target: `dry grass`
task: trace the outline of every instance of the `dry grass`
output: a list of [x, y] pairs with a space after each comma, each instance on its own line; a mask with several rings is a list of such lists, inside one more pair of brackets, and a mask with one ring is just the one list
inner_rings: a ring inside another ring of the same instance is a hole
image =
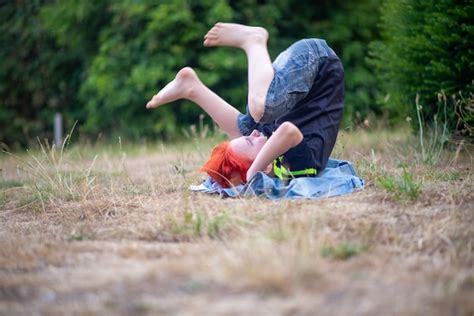
[[472, 146], [464, 143], [445, 152], [436, 166], [417, 163], [416, 138], [402, 131], [376, 130], [340, 135], [334, 155], [351, 160], [368, 185], [364, 190], [347, 196], [322, 200], [271, 201], [259, 199], [227, 199], [187, 192], [187, 187], [204, 179], [196, 170], [208, 153], [213, 141], [204, 139], [182, 145], [126, 148], [73, 148], [62, 155], [46, 150], [14, 158], [5, 154], [1, 159], [0, 200], [0, 314], [11, 315], [38, 314], [62, 314], [250, 315], [474, 315], [474, 272], [473, 268], [474, 212]]

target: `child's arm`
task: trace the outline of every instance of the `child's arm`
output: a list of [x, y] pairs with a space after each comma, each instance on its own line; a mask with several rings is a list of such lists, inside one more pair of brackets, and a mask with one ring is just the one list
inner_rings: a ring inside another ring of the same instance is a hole
[[299, 129], [292, 122], [283, 122], [277, 129], [268, 140], [263, 147], [247, 172], [247, 180], [249, 180], [256, 172], [265, 170], [273, 161], [275, 159], [285, 153], [292, 148], [298, 145], [303, 139], [303, 135]]

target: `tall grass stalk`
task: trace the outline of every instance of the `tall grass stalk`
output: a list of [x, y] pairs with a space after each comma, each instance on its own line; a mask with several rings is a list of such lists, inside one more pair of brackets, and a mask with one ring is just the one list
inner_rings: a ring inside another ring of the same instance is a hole
[[417, 95], [415, 100], [418, 123], [418, 130], [422, 162], [427, 164], [434, 165], [438, 163], [446, 142], [448, 141], [448, 137], [449, 131], [448, 132], [447, 103], [447, 99], [443, 89], [438, 95], [438, 103], [442, 105], [443, 109], [442, 132], [439, 134], [438, 113], [434, 115], [433, 124], [428, 141], [425, 145], [425, 141], [426, 135], [424, 135], [424, 128], [426, 124], [422, 111], [422, 106], [419, 102], [419, 95]]
[[426, 156], [425, 152], [423, 136], [423, 126], [424, 120], [422, 117], [423, 115], [421, 110], [423, 109], [419, 103], [419, 95], [417, 94], [415, 99], [417, 116], [418, 120], [419, 128], [419, 138], [421, 149], [422, 154], [422, 158], [424, 161]]
[[470, 137], [474, 137], [474, 94], [471, 92], [467, 98], [463, 96], [463, 95], [460, 91], [457, 96], [453, 96], [455, 104], [455, 108], [456, 114], [458, 118], [458, 123], [456, 129], [460, 131], [462, 135], [466, 135]]

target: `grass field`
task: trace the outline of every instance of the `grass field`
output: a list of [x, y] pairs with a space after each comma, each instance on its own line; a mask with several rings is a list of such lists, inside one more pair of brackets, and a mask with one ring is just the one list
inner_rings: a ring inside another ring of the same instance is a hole
[[136, 315], [474, 315], [474, 216], [473, 145], [465, 142], [452, 143], [435, 159], [437, 151], [426, 148], [429, 161], [423, 163], [417, 137], [402, 129], [364, 131], [341, 133], [333, 156], [352, 161], [361, 177], [366, 180], [366, 188], [347, 196], [318, 200], [271, 201], [260, 199], [227, 199], [188, 192], [187, 187], [204, 179], [196, 170], [204, 161], [216, 139], [201, 137], [182, 144], [166, 145], [143, 145], [73, 146], [62, 153], [58, 150], [37, 150], [30, 153], [3, 154], [0, 158], [0, 315], [126, 314]]

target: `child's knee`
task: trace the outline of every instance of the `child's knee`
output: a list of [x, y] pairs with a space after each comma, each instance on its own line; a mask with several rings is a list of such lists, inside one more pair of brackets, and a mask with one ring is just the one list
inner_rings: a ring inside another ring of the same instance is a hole
[[253, 119], [257, 122], [259, 122], [263, 116], [265, 109], [265, 96], [255, 95], [251, 95], [248, 100], [249, 104], [249, 111]]

